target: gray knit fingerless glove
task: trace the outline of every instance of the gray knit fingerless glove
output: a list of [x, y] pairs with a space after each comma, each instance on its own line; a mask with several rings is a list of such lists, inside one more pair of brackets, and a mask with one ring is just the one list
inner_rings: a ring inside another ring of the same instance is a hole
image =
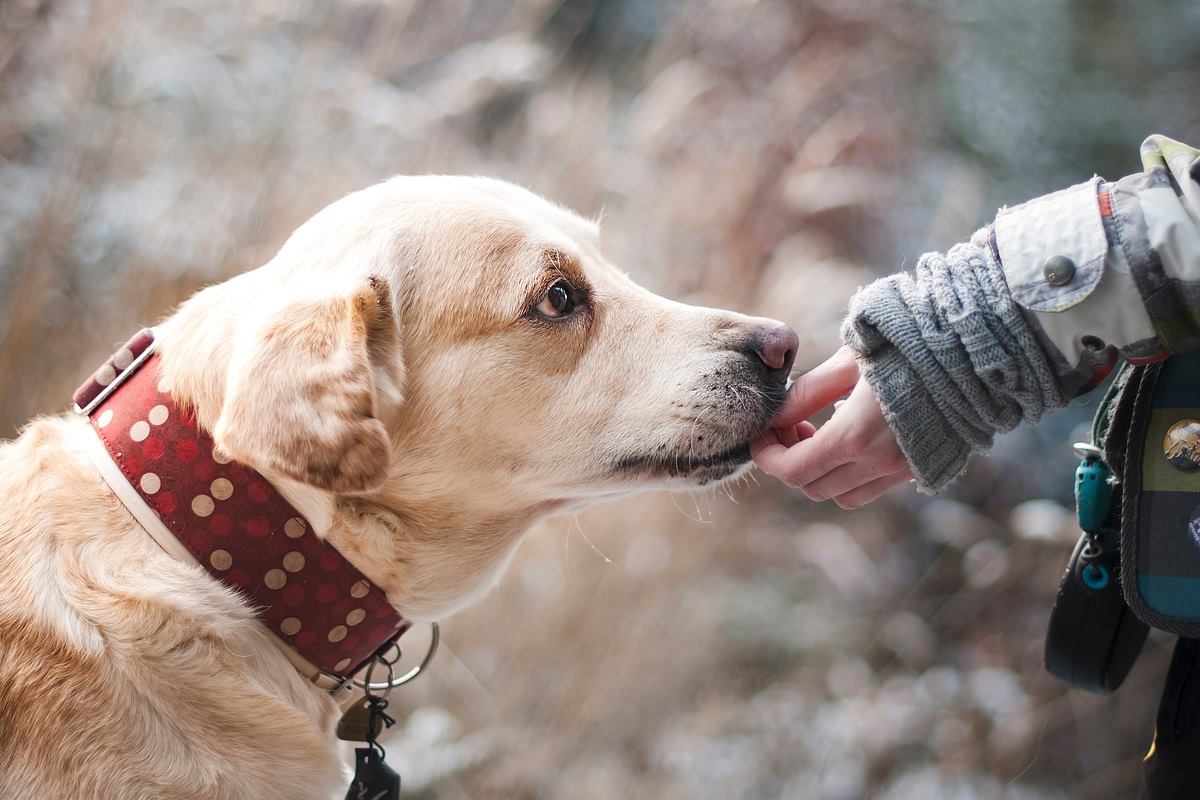
[[853, 299], [841, 335], [846, 344], [858, 354], [861, 371], [876, 394], [888, 422], [913, 471], [920, 488], [932, 494], [940, 491], [962, 472], [971, 453], [989, 449], [996, 432], [1008, 431], [1021, 422], [1035, 423], [1044, 411], [1065, 406], [1068, 399], [1060, 390], [1046, 356], [1009, 291], [1002, 268], [987, 241], [988, 228], [943, 254], [931, 253], [922, 256], [913, 275], [898, 274], [883, 278], [860, 290]]

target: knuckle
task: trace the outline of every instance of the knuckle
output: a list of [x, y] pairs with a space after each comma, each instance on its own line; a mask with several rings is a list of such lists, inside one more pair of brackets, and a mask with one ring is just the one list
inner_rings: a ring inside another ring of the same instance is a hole
[[786, 474], [780, 478], [784, 484], [790, 488], [803, 490], [806, 481], [801, 480], [799, 476], [792, 474]]
[[793, 488], [800, 489], [811, 483], [811, 477], [806, 466], [797, 465], [783, 471], [781, 478], [787, 485]]

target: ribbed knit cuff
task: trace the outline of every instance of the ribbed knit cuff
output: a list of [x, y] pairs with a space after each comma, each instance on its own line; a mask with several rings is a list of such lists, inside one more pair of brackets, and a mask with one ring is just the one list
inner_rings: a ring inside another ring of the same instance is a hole
[[928, 493], [937, 493], [953, 482], [965, 467], [972, 451], [963, 439], [957, 435], [939, 410], [937, 404], [908, 361], [895, 346], [886, 345], [867, 357], [860, 357], [860, 369], [879, 400], [883, 413], [913, 473], [919, 488]]
[[986, 245], [986, 229], [944, 254], [930, 253], [922, 257], [912, 275], [902, 273], [885, 277], [860, 290], [852, 300], [842, 331], [843, 341], [858, 354], [861, 372], [871, 386], [922, 490], [935, 494], [953, 481], [965, 466], [970, 453], [988, 450], [996, 433], [1009, 430], [1021, 423], [1035, 423], [1045, 411], [1067, 404], [1045, 354], [1010, 293], [1002, 269]]

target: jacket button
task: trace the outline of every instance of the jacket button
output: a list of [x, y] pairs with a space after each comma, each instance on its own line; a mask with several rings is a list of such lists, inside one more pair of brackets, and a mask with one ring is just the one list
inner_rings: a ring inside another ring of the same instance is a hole
[[1076, 267], [1072, 259], [1061, 255], [1049, 257], [1043, 264], [1043, 274], [1047, 282], [1052, 286], [1058, 287], [1065, 286], [1071, 282], [1074, 276]]

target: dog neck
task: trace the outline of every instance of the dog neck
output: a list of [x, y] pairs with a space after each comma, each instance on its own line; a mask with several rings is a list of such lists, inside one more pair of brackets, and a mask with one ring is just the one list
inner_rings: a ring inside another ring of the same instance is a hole
[[334, 522], [326, 534], [330, 542], [387, 593], [394, 606], [409, 619], [418, 622], [441, 620], [474, 603], [495, 585], [526, 530], [541, 516], [551, 510], [547, 504], [501, 514], [453, 506], [442, 502], [425, 504], [389, 502], [386, 494], [370, 497], [341, 499], [334, 504]]

